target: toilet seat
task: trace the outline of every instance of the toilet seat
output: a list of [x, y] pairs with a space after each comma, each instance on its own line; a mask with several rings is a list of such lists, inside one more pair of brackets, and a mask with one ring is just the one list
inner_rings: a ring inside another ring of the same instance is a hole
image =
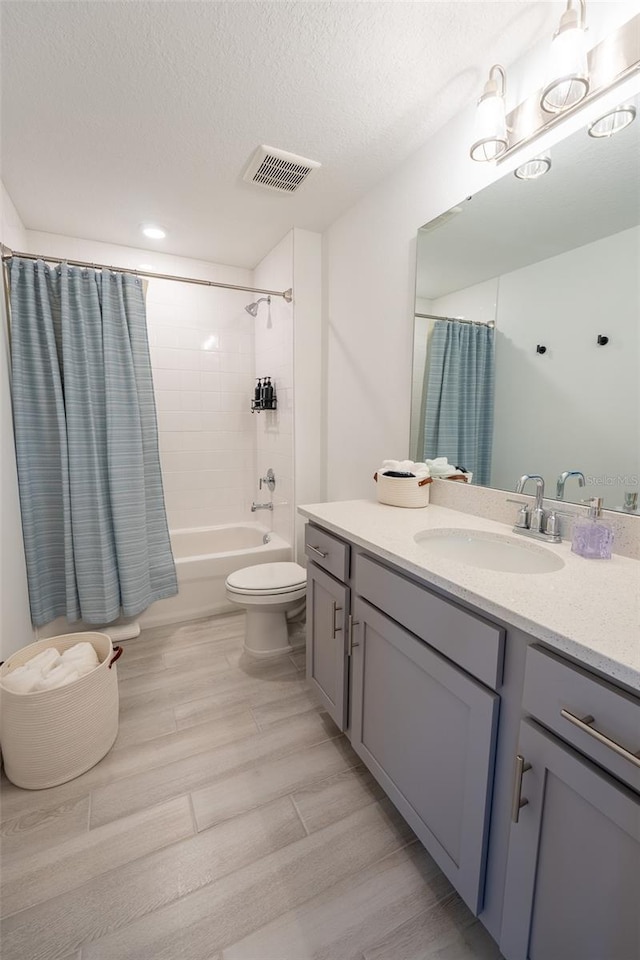
[[235, 594], [246, 596], [278, 596], [285, 597], [291, 594], [296, 594], [306, 589], [306, 570], [297, 563], [289, 562], [277, 562], [257, 565], [243, 568], [230, 574], [226, 581], [227, 590]]

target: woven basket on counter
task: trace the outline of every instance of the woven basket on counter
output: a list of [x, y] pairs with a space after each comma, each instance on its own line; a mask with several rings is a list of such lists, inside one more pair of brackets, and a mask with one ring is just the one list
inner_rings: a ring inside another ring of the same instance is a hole
[[79, 776], [100, 761], [114, 744], [118, 731], [118, 714], [119, 706], [117, 672], [114, 664], [123, 651], [121, 647], [114, 648], [108, 635], [96, 632], [83, 632], [54, 637], [32, 643], [12, 655], [0, 668], [0, 678], [47, 648], [53, 647], [60, 653], [82, 641], [91, 642], [101, 663], [91, 672], [66, 685], [48, 690], [29, 693], [16, 693], [2, 687], [0, 691], [0, 730], [6, 775], [15, 785], [27, 789], [42, 789], [54, 786]]
[[374, 478], [377, 484], [377, 498], [379, 502], [400, 507], [413, 508], [426, 507], [429, 502], [429, 492], [432, 478], [428, 477], [421, 479], [414, 477], [407, 478], [403, 477], [389, 477], [380, 473], [375, 473]]

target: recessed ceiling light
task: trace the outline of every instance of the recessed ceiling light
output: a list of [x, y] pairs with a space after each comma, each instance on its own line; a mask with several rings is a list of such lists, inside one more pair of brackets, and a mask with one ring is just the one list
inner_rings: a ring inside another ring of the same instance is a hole
[[591, 137], [598, 138], [606, 138], [612, 136], [632, 123], [636, 116], [636, 110], [634, 106], [630, 105], [625, 105], [617, 108], [593, 122], [588, 128], [588, 132]]
[[549, 155], [545, 154], [527, 161], [516, 168], [514, 174], [518, 179], [527, 180], [534, 180], [540, 178], [550, 170], [551, 166], [551, 159]]
[[142, 232], [147, 238], [160, 240], [166, 238], [166, 231], [158, 225], [150, 224], [144, 224], [142, 227]]

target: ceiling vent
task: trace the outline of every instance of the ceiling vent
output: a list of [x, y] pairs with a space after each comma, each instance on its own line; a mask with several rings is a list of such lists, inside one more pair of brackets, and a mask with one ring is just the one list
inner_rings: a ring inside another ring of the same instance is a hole
[[255, 152], [243, 177], [245, 181], [273, 190], [290, 193], [295, 192], [321, 164], [318, 162], [265, 145], [261, 145]]

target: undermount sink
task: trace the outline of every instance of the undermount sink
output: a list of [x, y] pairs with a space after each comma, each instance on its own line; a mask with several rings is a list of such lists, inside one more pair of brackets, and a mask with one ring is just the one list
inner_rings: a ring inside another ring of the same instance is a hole
[[504, 535], [468, 529], [459, 529], [453, 528], [421, 531], [414, 536], [414, 540], [429, 556], [458, 562], [483, 569], [522, 574], [537, 574], [557, 571], [564, 567], [564, 561], [548, 549]]

